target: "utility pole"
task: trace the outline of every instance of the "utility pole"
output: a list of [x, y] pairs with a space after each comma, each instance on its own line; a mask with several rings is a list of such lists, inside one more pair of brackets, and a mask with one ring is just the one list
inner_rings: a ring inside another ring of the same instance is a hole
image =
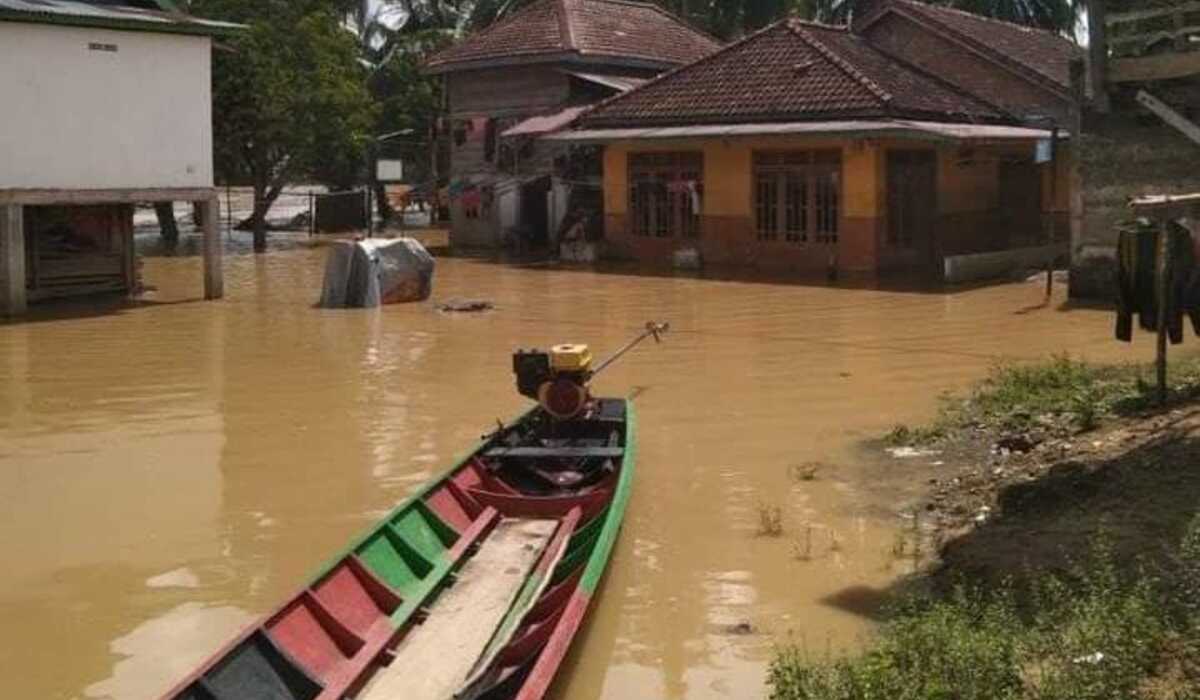
[[1111, 101], [1108, 92], [1108, 48], [1106, 0], [1087, 0], [1090, 79], [1093, 96], [1093, 107], [1098, 114], [1107, 114], [1111, 112]]

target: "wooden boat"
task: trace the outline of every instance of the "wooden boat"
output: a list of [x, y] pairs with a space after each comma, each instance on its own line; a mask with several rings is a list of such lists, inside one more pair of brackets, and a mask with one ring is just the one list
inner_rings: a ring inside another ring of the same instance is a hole
[[587, 399], [578, 414], [564, 420], [539, 406], [512, 425], [498, 430], [449, 472], [431, 482], [341, 553], [286, 603], [250, 627], [164, 697], [170, 700], [363, 700], [536, 699], [544, 696], [581, 624], [608, 561], [624, 515], [633, 477], [636, 431], [632, 406], [622, 399]]

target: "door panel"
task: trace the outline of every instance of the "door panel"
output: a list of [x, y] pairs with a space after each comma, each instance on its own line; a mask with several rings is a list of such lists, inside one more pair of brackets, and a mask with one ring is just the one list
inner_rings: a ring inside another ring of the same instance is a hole
[[921, 262], [933, 265], [937, 263], [938, 254], [936, 233], [937, 213], [936, 185], [937, 181], [936, 151], [931, 150], [897, 150], [888, 152], [887, 165], [888, 246], [915, 251]]

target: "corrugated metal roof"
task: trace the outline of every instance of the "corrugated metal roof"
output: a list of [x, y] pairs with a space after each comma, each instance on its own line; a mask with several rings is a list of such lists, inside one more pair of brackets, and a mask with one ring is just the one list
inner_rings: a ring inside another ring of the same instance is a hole
[[[799, 135], [856, 137], [895, 136], [957, 141], [966, 140], [1027, 140], [1052, 138], [1049, 130], [1010, 126], [930, 122], [906, 120], [842, 120], [838, 121], [825, 121], [712, 125], [646, 128], [589, 129], [552, 134], [542, 138], [554, 141], [603, 142], [622, 140], [632, 140], [779, 135]], [[1060, 132], [1060, 138], [1066, 136], [1065, 132]]]
[[646, 78], [589, 73], [574, 71], [565, 71], [570, 75], [574, 76], [583, 80], [623, 92], [626, 92], [647, 82]]
[[171, 13], [128, 6], [84, 2], [73, 0], [0, 0], [0, 21], [14, 21], [121, 29], [210, 35], [229, 32], [242, 28], [239, 24], [202, 19], [179, 13]]
[[578, 116], [588, 110], [591, 106], [578, 106], [567, 108], [555, 114], [532, 117], [519, 123], [502, 133], [501, 137], [530, 136], [545, 134], [557, 131], [565, 127], [575, 120]]

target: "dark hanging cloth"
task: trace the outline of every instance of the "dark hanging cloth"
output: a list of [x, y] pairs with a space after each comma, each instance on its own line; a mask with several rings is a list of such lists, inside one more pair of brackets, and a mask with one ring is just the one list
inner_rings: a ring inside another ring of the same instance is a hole
[[[1138, 324], [1145, 330], [1153, 332], [1157, 331], [1158, 301], [1156, 282], [1157, 253], [1161, 234], [1158, 227], [1143, 219], [1128, 225], [1120, 231], [1118, 243], [1116, 338], [1128, 342], [1132, 341], [1134, 316], [1138, 316]], [[1172, 264], [1167, 271], [1168, 304], [1167, 315], [1168, 334], [1173, 345], [1182, 343], [1184, 334], [1184, 315], [1190, 316], [1195, 333], [1200, 336], [1200, 270], [1197, 266], [1196, 251], [1190, 230], [1173, 222], [1168, 227], [1167, 232]]]

